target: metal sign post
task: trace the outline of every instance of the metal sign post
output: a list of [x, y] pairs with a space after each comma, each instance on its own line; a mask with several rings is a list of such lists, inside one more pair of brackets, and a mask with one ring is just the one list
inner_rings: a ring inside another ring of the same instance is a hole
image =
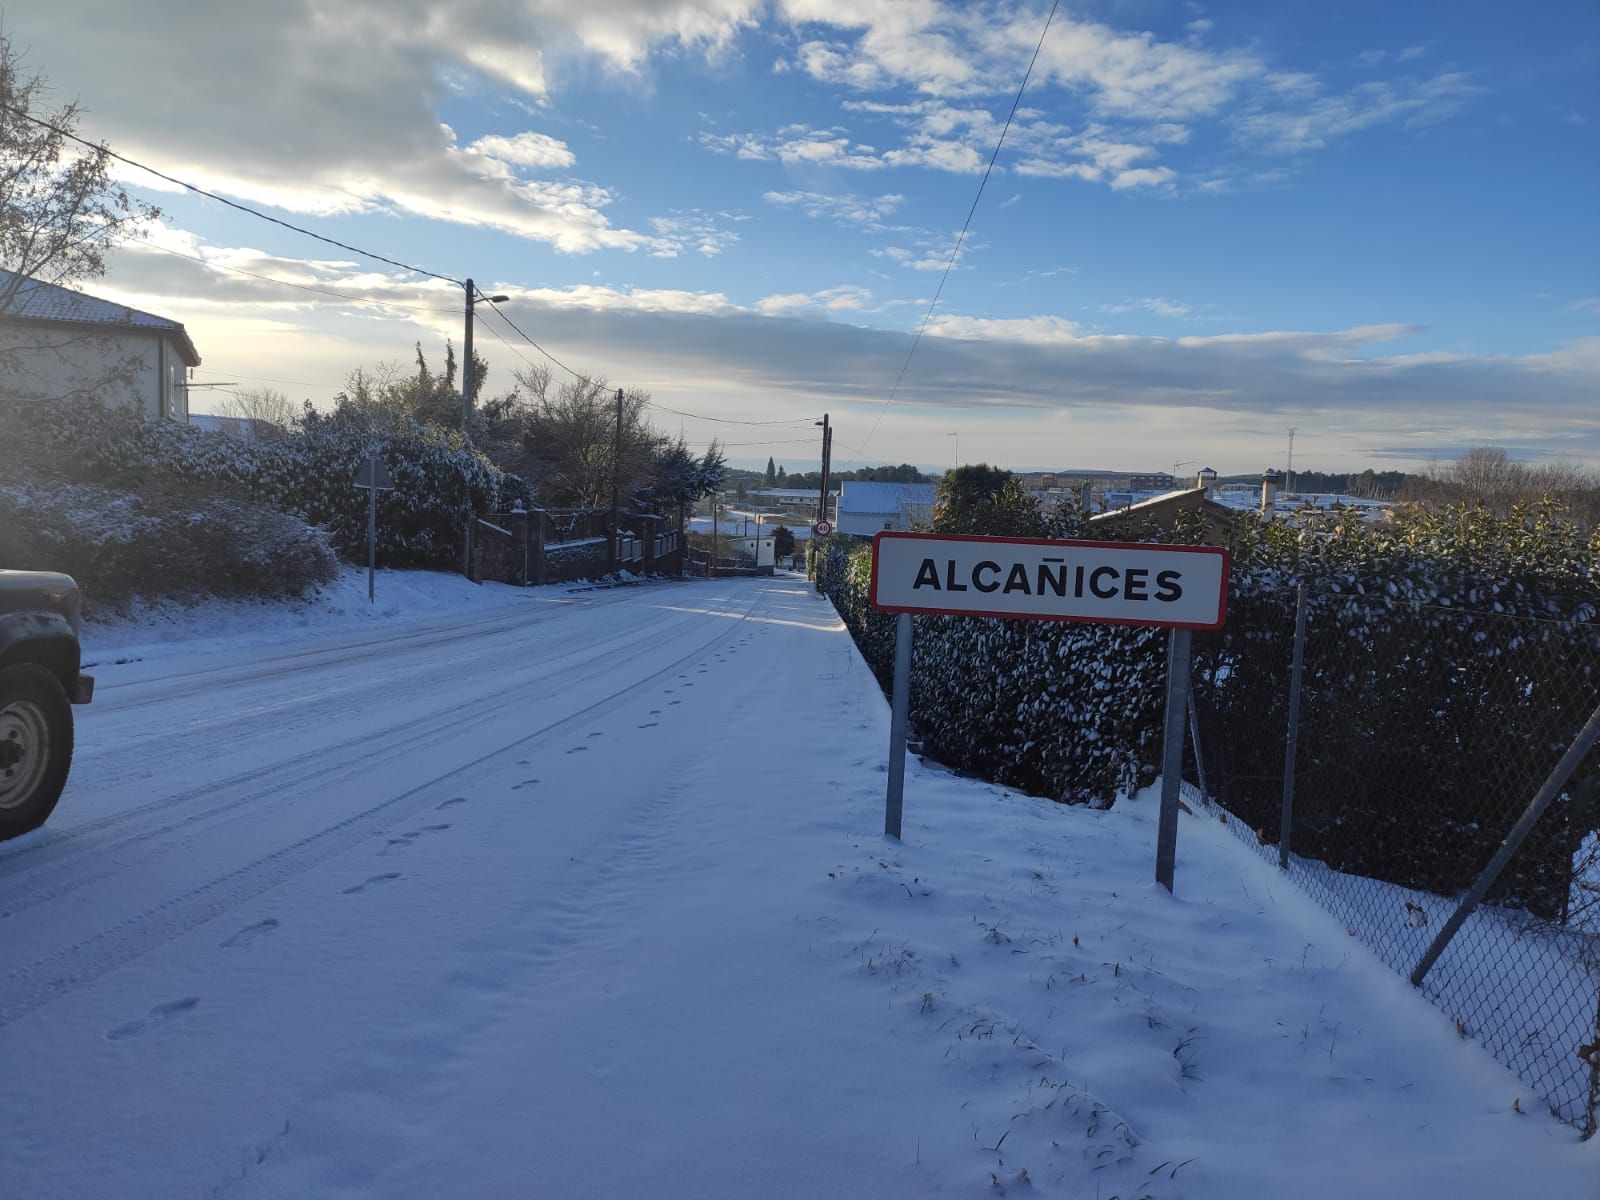
[[911, 655], [911, 613], [1170, 628], [1162, 799], [1158, 831], [1156, 879], [1172, 890], [1184, 735], [1189, 711], [1191, 631], [1221, 629], [1225, 619], [1229, 554], [1217, 547], [884, 532], [874, 536], [869, 605], [898, 614], [885, 833], [894, 838], [901, 834]]
[[1158, 822], [1156, 861], [1156, 880], [1170, 892], [1173, 888], [1185, 720], [1189, 702], [1191, 631], [1185, 628], [1173, 628], [1169, 640], [1167, 672], [1168, 676], [1164, 718], [1164, 739], [1162, 784]]
[[901, 837], [904, 774], [909, 701], [909, 689], [913, 631], [911, 614], [901, 612], [896, 619], [896, 642], [892, 697], [890, 747], [888, 767], [888, 787], [885, 817], [885, 834], [896, 839]]
[[369, 492], [367, 539], [368, 545], [368, 581], [369, 603], [375, 602], [376, 499], [378, 491], [395, 491], [392, 477], [386, 466], [379, 460], [378, 453], [374, 448], [358, 472], [355, 487]]

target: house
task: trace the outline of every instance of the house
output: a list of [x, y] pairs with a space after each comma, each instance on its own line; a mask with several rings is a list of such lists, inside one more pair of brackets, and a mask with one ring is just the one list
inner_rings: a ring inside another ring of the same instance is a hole
[[[803, 489], [774, 487], [754, 489], [748, 493], [751, 503], [773, 510], [805, 517], [808, 524], [816, 519], [819, 502], [820, 488]], [[837, 489], [829, 489], [830, 509], [838, 495]]]
[[[19, 396], [49, 399], [91, 394], [106, 404], [132, 404], [149, 419], [188, 420], [187, 370], [199, 365], [201, 360], [182, 323], [35, 279], [24, 278], [0, 317], [0, 388]], [[0, 296], [11, 290], [16, 275], [0, 270]]]
[[1182, 513], [1199, 517], [1199, 541], [1206, 545], [1226, 546], [1231, 543], [1242, 520], [1241, 511], [1218, 501], [1214, 494], [1216, 472], [1207, 467], [1197, 474], [1196, 486], [1169, 491], [1089, 518], [1091, 537], [1101, 540], [1142, 540], [1145, 533], [1152, 525], [1166, 532], [1172, 531]]
[[842, 482], [837, 507], [837, 528], [839, 532], [868, 538], [882, 530], [909, 530], [930, 525], [936, 484], [930, 483], [885, 483], [861, 481]]

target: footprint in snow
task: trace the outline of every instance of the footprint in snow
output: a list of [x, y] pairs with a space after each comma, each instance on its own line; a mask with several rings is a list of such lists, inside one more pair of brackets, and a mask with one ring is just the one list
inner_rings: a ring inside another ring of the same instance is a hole
[[592, 732], [588, 734], [588, 737], [592, 739], [604, 736], [603, 732], [596, 731], [598, 732]]
[[669, 703], [672, 705], [676, 705], [681, 704], [681, 700], [674, 700]]
[[244, 928], [235, 933], [220, 944], [220, 948], [229, 948], [246, 945], [257, 938], [278, 928], [280, 923], [276, 918], [268, 918]]
[[400, 878], [401, 874], [397, 872], [387, 872], [370, 877], [361, 883], [343, 889], [343, 894], [349, 895], [359, 893], [374, 885]]
[[513, 785], [512, 790], [521, 790], [535, 785], [541, 782], [536, 778], [530, 778]]
[[589, 748], [586, 746], [581, 745], [576, 747], [570, 748], [565, 752], [569, 755], [584, 752]]
[[638, 725], [637, 728], [644, 729], [658, 727], [659, 722], [651, 722], [643, 723]]
[[468, 798], [461, 796], [446, 799], [435, 807], [440, 810], [466, 802]]
[[422, 826], [422, 832], [440, 832], [449, 829], [451, 826], [447, 823], [433, 824]]
[[105, 1035], [108, 1040], [123, 1040], [141, 1035], [153, 1026], [193, 1009], [199, 1002], [199, 997], [187, 997], [160, 1004], [151, 1009], [145, 1018], [137, 1019], [115, 1027]]

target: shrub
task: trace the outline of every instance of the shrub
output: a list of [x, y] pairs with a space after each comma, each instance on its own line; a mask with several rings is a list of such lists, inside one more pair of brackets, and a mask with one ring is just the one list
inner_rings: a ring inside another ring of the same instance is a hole
[[171, 422], [143, 420], [135, 411], [104, 408], [91, 399], [40, 402], [0, 396], [0, 477], [16, 478], [25, 472], [41, 479], [74, 483], [96, 483], [142, 490], [175, 486], [277, 508], [327, 530], [334, 550], [349, 560], [365, 560], [367, 494], [354, 488], [357, 470], [374, 447], [394, 477], [396, 490], [379, 495], [378, 553], [385, 566], [450, 568], [456, 562], [464, 531], [475, 513], [494, 510], [522, 491], [520, 481], [500, 473], [483, 457], [461, 448], [458, 437], [405, 419], [344, 410], [328, 416], [309, 412], [292, 433], [270, 442], [249, 442]]
[[291, 598], [333, 578], [339, 566], [325, 534], [299, 519], [260, 505], [228, 497], [201, 496], [184, 489], [147, 490], [136, 493], [92, 484], [30, 485], [0, 487], [0, 562], [10, 568], [63, 571], [74, 576], [83, 588], [87, 612], [105, 616], [137, 597], [197, 597], [202, 596]]

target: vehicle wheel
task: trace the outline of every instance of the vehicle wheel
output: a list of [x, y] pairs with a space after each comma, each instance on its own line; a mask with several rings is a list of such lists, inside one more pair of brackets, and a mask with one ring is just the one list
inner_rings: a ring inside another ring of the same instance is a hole
[[46, 668], [33, 664], [21, 664], [0, 670], [0, 841], [37, 829], [50, 816], [65, 786], [73, 751], [73, 718], [68, 698], [55, 676]]

